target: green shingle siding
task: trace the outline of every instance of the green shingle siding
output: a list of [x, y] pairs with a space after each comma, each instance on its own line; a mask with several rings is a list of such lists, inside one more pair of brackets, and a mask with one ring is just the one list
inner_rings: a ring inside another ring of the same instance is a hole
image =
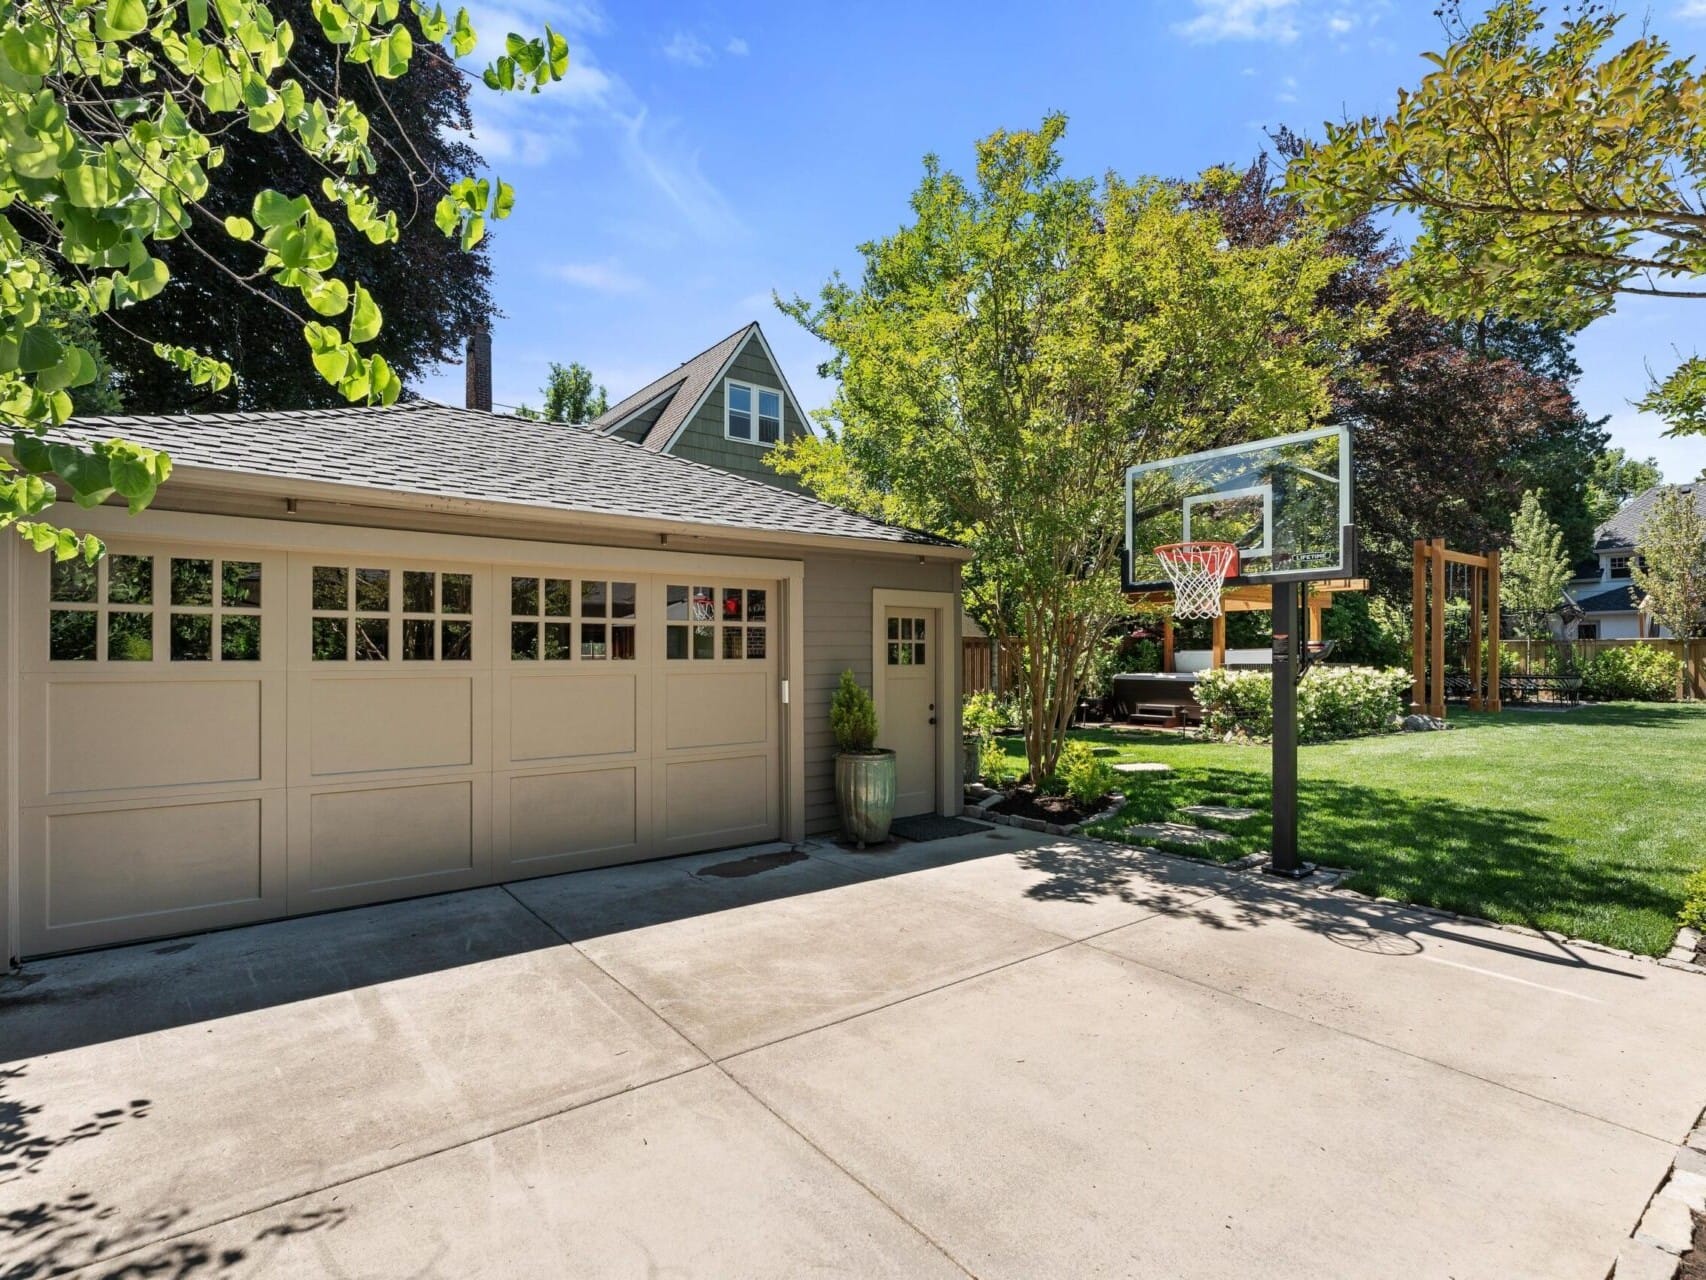
[[[681, 433], [670, 453], [794, 490], [800, 489], [794, 479], [778, 475], [766, 465], [767, 447], [727, 439], [724, 434], [724, 385], [729, 379], [783, 391], [782, 379], [765, 355], [762, 345], [749, 340]], [[783, 395], [783, 438], [799, 436], [806, 428], [784, 390]]]

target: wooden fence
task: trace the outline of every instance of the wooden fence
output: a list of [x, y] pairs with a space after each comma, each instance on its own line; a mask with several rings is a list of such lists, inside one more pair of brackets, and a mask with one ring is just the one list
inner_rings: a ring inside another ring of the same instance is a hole
[[[1617, 639], [1573, 640], [1565, 642], [1573, 649], [1578, 669], [1603, 650], [1640, 645], [1654, 646], [1676, 655], [1682, 662], [1677, 693], [1680, 698], [1706, 699], [1706, 638], [1686, 641], [1632, 638]], [[1521, 674], [1533, 674], [1543, 666], [1555, 643], [1547, 640], [1528, 641], [1517, 639], [1504, 639], [1500, 644], [1515, 656]]]

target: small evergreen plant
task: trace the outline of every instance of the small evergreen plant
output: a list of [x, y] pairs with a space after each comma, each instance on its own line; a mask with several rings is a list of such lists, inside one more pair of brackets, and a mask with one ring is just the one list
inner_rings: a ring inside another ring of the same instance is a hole
[[874, 750], [878, 729], [873, 699], [850, 669], [843, 672], [832, 698], [830, 710], [830, 723], [838, 750], [844, 753], [867, 753]]

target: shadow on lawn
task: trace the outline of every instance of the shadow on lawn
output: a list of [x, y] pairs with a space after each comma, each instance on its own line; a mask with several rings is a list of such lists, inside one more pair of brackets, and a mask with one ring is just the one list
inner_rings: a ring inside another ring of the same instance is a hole
[[94, 1112], [89, 1119], [58, 1133], [42, 1127], [43, 1107], [20, 1098], [28, 1067], [0, 1068], [0, 1199], [7, 1207], [0, 1211], [0, 1280], [27, 1280], [89, 1268], [105, 1280], [255, 1274], [267, 1269], [263, 1246], [304, 1232], [338, 1226], [347, 1214], [343, 1207], [298, 1212], [257, 1232], [248, 1247], [218, 1247], [191, 1234], [171, 1238], [192, 1214], [188, 1206], [156, 1206], [129, 1212], [83, 1189], [43, 1199], [32, 1199], [45, 1165], [58, 1153], [76, 1144], [99, 1139], [120, 1125], [147, 1120], [152, 1105], [148, 1099], [134, 1099]]
[[[1610, 907], [1669, 921], [1681, 903], [1652, 883], [1651, 870], [1613, 857], [1591, 860], [1572, 855], [1540, 815], [1515, 809], [1482, 810], [1444, 800], [1324, 779], [1303, 779], [1299, 791], [1301, 853], [1308, 860], [1351, 871], [1344, 887], [1454, 912], [1540, 928], [1558, 928], [1561, 921], [1586, 919]], [[1270, 789], [1267, 777], [1242, 769], [1192, 767], [1190, 771], [1138, 785], [1119, 820], [1123, 824], [1164, 820], [1186, 804], [1231, 802], [1259, 809], [1258, 816], [1244, 824], [1198, 820], [1200, 826], [1221, 826], [1237, 838], [1222, 848], [1229, 857], [1266, 848], [1270, 837]], [[1101, 873], [1094, 857], [1058, 869], [1066, 883], [1039, 886], [1038, 897], [1119, 892], [1117, 872]]]

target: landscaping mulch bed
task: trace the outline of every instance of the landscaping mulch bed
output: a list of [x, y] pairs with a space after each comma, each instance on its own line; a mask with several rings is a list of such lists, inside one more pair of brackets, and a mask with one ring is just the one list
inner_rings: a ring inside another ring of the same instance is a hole
[[1088, 808], [1081, 808], [1068, 797], [1039, 795], [1031, 786], [1020, 786], [1007, 793], [1007, 798], [993, 806], [993, 812], [1014, 816], [1030, 818], [1062, 826], [1081, 822], [1100, 813], [1109, 802], [1109, 797], [1103, 796]]
[[1694, 1220], [1694, 1231], [1692, 1250], [1683, 1256], [1676, 1280], [1706, 1280], [1706, 1217], [1696, 1214]]

